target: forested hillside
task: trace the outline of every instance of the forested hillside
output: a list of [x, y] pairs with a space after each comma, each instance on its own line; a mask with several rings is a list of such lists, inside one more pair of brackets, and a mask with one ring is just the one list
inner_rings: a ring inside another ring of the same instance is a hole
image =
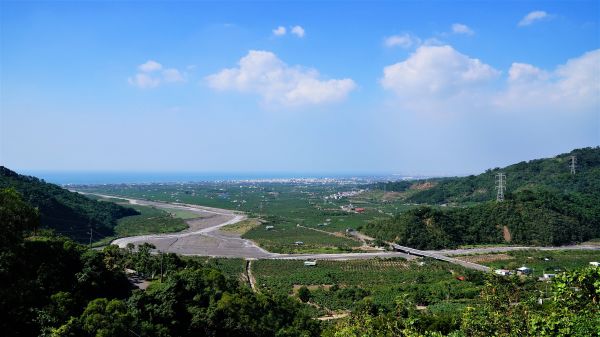
[[[464, 177], [434, 179], [427, 181], [415, 181], [409, 187], [405, 182], [389, 183], [388, 190], [406, 190], [412, 188], [418, 191], [409, 196], [406, 200], [418, 203], [437, 204], [457, 202], [477, 202], [493, 200], [496, 193], [495, 184], [496, 174], [501, 172], [507, 175], [507, 192], [517, 192], [523, 189], [533, 189], [541, 187], [558, 192], [567, 193], [600, 194], [600, 147], [575, 149], [569, 153], [561, 154], [553, 158], [538, 159], [519, 163], [502, 168], [490, 169], [481, 174]], [[576, 156], [576, 174], [570, 174], [570, 164], [571, 156]], [[417, 186], [424, 186], [418, 190]]]
[[[301, 304], [289, 298], [276, 298], [268, 294], [256, 294], [236, 280], [228, 278], [218, 270], [193, 261], [184, 262], [175, 254], [158, 257], [150, 254], [150, 245], [143, 245], [136, 251], [121, 249], [113, 245], [101, 251], [89, 249], [64, 237], [48, 236], [28, 236], [38, 220], [37, 212], [20, 198], [19, 194], [10, 189], [0, 189], [0, 309], [0, 330], [3, 336], [110, 336], [114, 337], [137, 336], [153, 337], [164, 336], [267, 336], [311, 337], [320, 335], [319, 323], [305, 314]], [[146, 291], [133, 291], [124, 272], [125, 268], [135, 268], [139, 274], [151, 276], [157, 270], [163, 271], [164, 279], [155, 281]]]
[[[361, 229], [367, 234], [381, 239], [416, 248], [429, 249], [448, 248], [464, 244], [507, 243], [535, 245], [557, 245], [581, 242], [600, 236], [600, 147], [580, 149], [548, 159], [540, 159], [491, 170], [479, 175], [460, 178], [446, 178], [426, 181], [387, 183], [385, 188], [407, 193], [406, 200], [430, 205], [447, 204], [462, 207], [435, 208], [425, 206], [399, 214], [392, 218], [369, 223]], [[508, 181], [505, 202], [495, 202], [494, 178], [497, 172], [505, 173]], [[576, 174], [571, 174], [569, 164], [572, 155], [577, 157]]]
[[140, 214], [133, 209], [124, 207], [113, 203], [93, 200], [78, 193], [72, 192], [34, 177], [21, 175], [0, 165], [0, 189], [7, 188], [13, 188], [21, 194], [26, 202], [39, 210], [41, 227], [53, 229], [78, 241], [82, 241], [89, 237], [87, 233], [91, 227], [102, 236], [108, 236], [113, 234], [113, 228], [116, 224], [116, 220], [125, 216]]

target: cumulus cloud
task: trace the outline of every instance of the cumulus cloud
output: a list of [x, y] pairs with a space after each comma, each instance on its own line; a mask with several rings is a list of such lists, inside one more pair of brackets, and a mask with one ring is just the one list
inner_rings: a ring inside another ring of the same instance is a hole
[[527, 26], [532, 24], [535, 22], [546, 19], [550, 18], [549, 14], [545, 11], [537, 10], [538, 11], [533, 11], [527, 14], [518, 24], [518, 26]]
[[180, 71], [174, 68], [169, 68], [171, 69], [165, 69], [162, 73], [164, 81], [167, 82], [171, 83], [178, 82], [183, 82], [185, 81], [184, 77]]
[[291, 28], [291, 33], [295, 35], [300, 38], [303, 38], [305, 34], [305, 32], [304, 28], [298, 25], [295, 26]]
[[513, 63], [509, 71], [506, 89], [495, 97], [494, 104], [499, 108], [512, 110], [521, 109], [544, 111], [554, 111], [571, 112], [600, 110], [600, 48], [586, 53], [581, 56], [569, 60], [552, 71], [545, 71], [529, 64]]
[[151, 76], [146, 73], [138, 73], [132, 77], [129, 77], [128, 80], [129, 84], [144, 89], [157, 87], [160, 83], [159, 79]]
[[424, 46], [420, 47], [405, 60], [384, 68], [383, 76], [380, 80], [382, 87], [394, 93], [398, 100], [394, 102], [407, 111], [436, 113], [453, 112], [476, 113], [496, 112], [563, 113], [588, 113], [600, 111], [600, 48], [571, 59], [552, 70], [545, 70], [530, 64], [514, 62], [504, 78], [499, 71], [479, 60], [460, 53], [450, 46]]
[[410, 95], [449, 95], [466, 87], [480, 84], [498, 76], [499, 71], [475, 58], [471, 58], [457, 51], [449, 45], [440, 46], [430, 45], [425, 45], [418, 48], [407, 60], [385, 67], [381, 83], [384, 88], [393, 91], [401, 96]]
[[278, 27], [272, 30], [272, 31], [275, 36], [281, 36], [285, 35], [287, 31], [285, 27], [281, 26]]
[[509, 71], [509, 75], [508, 80], [513, 83], [528, 81], [543, 80], [549, 77], [547, 73], [541, 69], [529, 64], [521, 63], [512, 63], [511, 67]]
[[142, 72], [152, 72], [157, 71], [162, 69], [162, 65], [156, 61], [150, 60], [138, 66], [138, 69]]
[[178, 70], [174, 68], [163, 69], [163, 67], [160, 63], [150, 60], [138, 66], [138, 73], [133, 76], [128, 78], [128, 83], [142, 89], [157, 88], [161, 83], [168, 83], [185, 82], [185, 76]]
[[413, 46], [413, 45], [417, 45], [421, 43], [419, 38], [407, 33], [402, 34], [389, 36], [384, 39], [384, 45], [387, 47], [394, 47], [398, 46], [404, 48], [409, 48]]
[[452, 32], [456, 34], [473, 35], [474, 35], [474, 31], [471, 28], [464, 24], [458, 23], [454, 23], [451, 28], [452, 28]]
[[222, 91], [229, 90], [257, 94], [261, 96], [265, 103], [288, 106], [313, 105], [340, 101], [346, 98], [350, 92], [356, 88], [355, 82], [351, 79], [321, 79], [317, 70], [296, 66], [288, 66], [272, 52], [252, 50], [238, 62], [238, 67], [224, 69], [217, 73], [206, 77], [206, 81], [211, 88]]

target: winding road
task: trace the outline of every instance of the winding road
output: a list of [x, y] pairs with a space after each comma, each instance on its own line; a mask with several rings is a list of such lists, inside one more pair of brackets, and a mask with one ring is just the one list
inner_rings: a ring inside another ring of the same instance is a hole
[[[324, 260], [346, 260], [399, 257], [407, 259], [413, 259], [417, 257], [427, 257], [460, 265], [467, 268], [487, 272], [490, 268], [482, 265], [457, 259], [449, 256], [456, 255], [479, 254], [529, 249], [550, 250], [579, 249], [600, 251], [600, 246], [582, 245], [555, 247], [492, 247], [465, 249], [430, 251], [419, 250], [394, 244], [395, 252], [388, 251], [361, 253], [315, 254], [282, 254], [269, 252], [258, 246], [253, 241], [241, 238], [239, 234], [221, 231], [222, 227], [242, 221], [247, 218], [244, 214], [228, 210], [189, 204], [160, 202], [127, 198], [127, 197], [87, 193], [106, 198], [117, 198], [126, 200], [131, 204], [157, 207], [166, 210], [183, 210], [197, 214], [197, 218], [186, 220], [189, 228], [183, 231], [174, 233], [144, 235], [120, 238], [110, 242], [123, 248], [129, 243], [138, 245], [145, 242], [153, 244], [159, 251], [191, 256], [231, 257], [250, 259]], [[360, 234], [365, 238], [372, 239]]]

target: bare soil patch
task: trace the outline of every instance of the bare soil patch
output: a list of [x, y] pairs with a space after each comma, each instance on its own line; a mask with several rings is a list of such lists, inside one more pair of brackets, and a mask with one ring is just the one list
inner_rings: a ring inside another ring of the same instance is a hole
[[425, 190], [433, 188], [436, 184], [437, 183], [431, 182], [423, 182], [425, 183], [415, 184], [414, 184], [410, 186], [410, 190]]
[[511, 242], [512, 238], [509, 228], [505, 225], [504, 227], [503, 225], [503, 236], [505, 241], [507, 242]]

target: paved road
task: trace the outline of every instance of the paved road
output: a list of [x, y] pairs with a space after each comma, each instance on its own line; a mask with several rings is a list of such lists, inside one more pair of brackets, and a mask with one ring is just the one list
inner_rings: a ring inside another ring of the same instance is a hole
[[[460, 265], [472, 269], [489, 272], [489, 267], [456, 259], [449, 256], [455, 255], [476, 254], [528, 249], [551, 250], [576, 249], [593, 250], [600, 250], [600, 246], [583, 245], [556, 247], [494, 247], [431, 251], [424, 251], [398, 245], [392, 244], [397, 251], [393, 252], [388, 251], [364, 253], [314, 254], [281, 254], [269, 252], [259, 247], [252, 241], [241, 238], [238, 234], [220, 231], [221, 227], [247, 219], [245, 215], [229, 210], [187, 204], [159, 202], [127, 198], [126, 197], [95, 194], [100, 197], [125, 199], [132, 204], [151, 206], [167, 210], [180, 209], [198, 214], [198, 218], [187, 220], [189, 228], [182, 232], [163, 234], [143, 235], [116, 239], [112, 243], [124, 248], [128, 243], [139, 244], [146, 242], [152, 243], [161, 251], [193, 256], [232, 257], [251, 259], [325, 260], [346, 260], [401, 257], [407, 259], [413, 259], [417, 257], [427, 257]], [[362, 239], [371, 240], [373, 239], [363, 234], [359, 234]]]
[[482, 265], [449, 257], [441, 254], [437, 252], [417, 250], [409, 247], [401, 246], [396, 244], [392, 244], [395, 250], [422, 257], [426, 257], [448, 262], [460, 265], [466, 268], [471, 269], [487, 272], [492, 271], [489, 267]]
[[520, 250], [528, 250], [533, 249], [545, 251], [560, 250], [596, 250], [600, 251], [600, 245], [564, 245], [566, 246], [546, 247], [538, 247], [516, 246], [487, 247], [476, 248], [460, 249], [447, 250], [428, 251], [426, 252], [430, 252], [448, 256], [457, 255], [482, 254], [493, 253], [497, 253]]

